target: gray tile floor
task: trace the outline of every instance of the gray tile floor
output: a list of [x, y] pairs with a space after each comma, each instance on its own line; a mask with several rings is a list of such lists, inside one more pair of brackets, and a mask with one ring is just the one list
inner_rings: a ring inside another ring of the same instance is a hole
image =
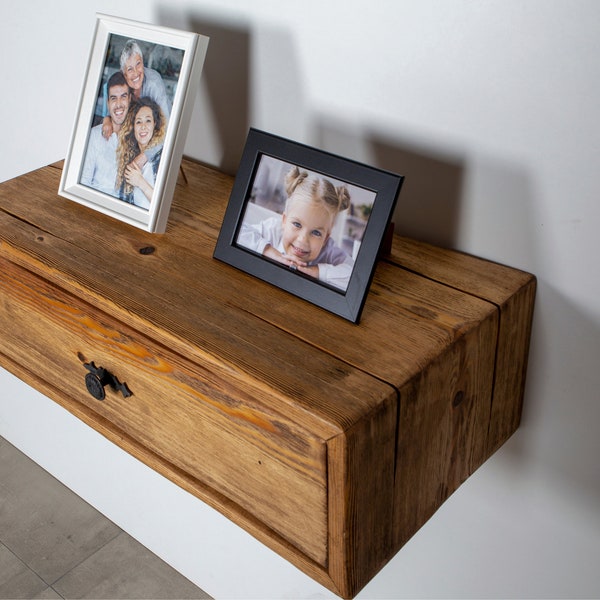
[[0, 599], [7, 599], [68, 599], [83, 598], [106, 599], [190, 599], [211, 598], [207, 594], [160, 559], [54, 478], [4, 439], [0, 437]]

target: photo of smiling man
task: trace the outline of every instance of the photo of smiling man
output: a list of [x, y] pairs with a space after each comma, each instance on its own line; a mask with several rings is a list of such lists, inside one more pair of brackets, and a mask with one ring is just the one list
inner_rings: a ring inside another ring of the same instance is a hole
[[116, 153], [118, 142], [118, 134], [127, 116], [131, 100], [131, 93], [122, 71], [116, 71], [109, 79], [107, 87], [107, 99], [108, 117], [111, 121], [112, 133], [106, 140], [103, 136], [101, 123], [93, 127], [90, 132], [80, 180], [81, 184], [118, 198], [118, 192], [116, 188], [117, 164]]

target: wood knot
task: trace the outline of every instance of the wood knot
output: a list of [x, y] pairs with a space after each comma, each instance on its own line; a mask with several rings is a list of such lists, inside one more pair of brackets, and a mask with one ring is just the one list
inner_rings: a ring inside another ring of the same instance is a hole
[[458, 391], [455, 395], [453, 399], [452, 404], [453, 408], [456, 408], [464, 401], [465, 395], [463, 391]]
[[146, 247], [142, 247], [139, 251], [140, 254], [145, 255], [150, 255], [154, 253], [155, 251], [155, 247], [151, 246], [144, 246]]

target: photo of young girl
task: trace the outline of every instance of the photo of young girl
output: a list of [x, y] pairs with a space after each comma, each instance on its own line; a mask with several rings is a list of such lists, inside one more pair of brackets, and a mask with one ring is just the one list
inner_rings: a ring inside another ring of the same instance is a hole
[[370, 192], [264, 155], [257, 170], [250, 198], [246, 206], [237, 240], [237, 244], [292, 270], [314, 278], [320, 282], [342, 291], [347, 289], [375, 194]]

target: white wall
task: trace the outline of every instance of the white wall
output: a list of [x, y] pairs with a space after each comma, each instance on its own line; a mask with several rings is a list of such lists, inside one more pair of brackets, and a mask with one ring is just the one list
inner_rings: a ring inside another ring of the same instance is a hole
[[[194, 30], [212, 36], [186, 149], [188, 155], [234, 172], [249, 125], [406, 174], [396, 216], [398, 230], [530, 271], [540, 278], [522, 426], [506, 445], [466, 482], [364, 591], [361, 598], [442, 597], [600, 597], [600, 502], [600, 392], [600, 277], [598, 269], [600, 214], [600, 3], [594, 0], [435, 0], [302, 0], [119, 1], [33, 0], [4, 4], [0, 20], [1, 112], [4, 116], [0, 168], [1, 181], [60, 159], [65, 155], [85, 68], [96, 11]], [[203, 588], [218, 597], [318, 597], [327, 593], [218, 515], [145, 468], [4, 371], [0, 373], [0, 432]]]

